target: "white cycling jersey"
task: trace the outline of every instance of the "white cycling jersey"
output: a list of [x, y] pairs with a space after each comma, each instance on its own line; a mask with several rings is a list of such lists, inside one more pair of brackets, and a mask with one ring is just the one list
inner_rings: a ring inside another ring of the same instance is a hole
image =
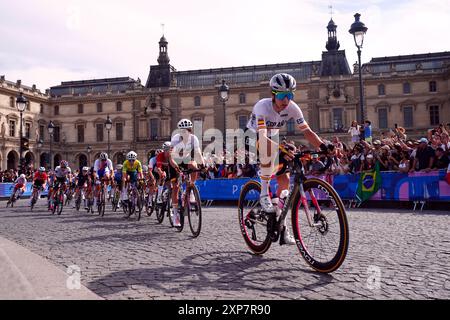
[[[200, 150], [200, 144], [198, 139], [194, 134], [189, 134], [186, 141], [183, 140], [183, 136], [180, 134], [175, 134], [171, 140], [171, 144], [173, 148], [172, 152], [172, 156], [176, 163], [184, 162], [185, 164], [187, 158], [189, 159], [193, 153], [192, 150]], [[193, 160], [195, 159], [190, 159]]]
[[105, 160], [107, 161], [103, 163], [101, 159], [97, 159], [94, 164], [94, 172], [98, 173], [99, 170], [104, 170], [105, 174], [106, 173], [114, 172], [112, 161], [109, 159]]
[[156, 157], [152, 157], [149, 161], [148, 166], [149, 167], [149, 171], [153, 171], [153, 170], [156, 166], [156, 158], [158, 157], [154, 156]]
[[249, 121], [247, 125], [247, 128], [255, 132], [260, 129], [268, 129], [268, 137], [278, 134], [279, 129], [286, 125], [289, 119], [293, 119], [302, 132], [308, 130], [309, 126], [305, 120], [300, 107], [295, 102], [291, 100], [288, 106], [284, 110], [279, 113], [274, 110], [273, 103], [271, 98], [267, 98], [261, 100], [255, 104]]
[[67, 175], [71, 174], [71, 168], [69, 167], [67, 167], [63, 169], [59, 166], [58, 165], [55, 169], [55, 176], [58, 178], [62, 178], [67, 177]]

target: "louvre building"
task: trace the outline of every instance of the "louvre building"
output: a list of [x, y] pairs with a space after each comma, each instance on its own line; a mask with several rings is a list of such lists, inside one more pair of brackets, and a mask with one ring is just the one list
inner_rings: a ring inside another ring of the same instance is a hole
[[[34, 84], [30, 88], [19, 81], [8, 81], [4, 75], [0, 79], [0, 109], [1, 137], [0, 169], [17, 168], [20, 157], [19, 153], [20, 115], [14, 103], [20, 91], [29, 101], [23, 115], [23, 135], [29, 141], [22, 154], [27, 163], [49, 166], [57, 163], [62, 159], [67, 159], [73, 169], [93, 162], [101, 151], [107, 151], [109, 140], [110, 156], [115, 163], [122, 162], [128, 150], [135, 150], [140, 160], [147, 160], [149, 149], [160, 147], [163, 142], [169, 139], [179, 119], [188, 118], [204, 131], [213, 128], [244, 128], [254, 105], [261, 98], [270, 97], [269, 80], [274, 73], [285, 72], [294, 76], [298, 82], [295, 98], [312, 129], [324, 138], [339, 137], [344, 141], [351, 140], [347, 131], [353, 119], [359, 119], [359, 72], [357, 63], [350, 67], [344, 50], [340, 50], [336, 25], [332, 19], [327, 26], [328, 39], [320, 60], [251, 66], [179, 71], [170, 63], [168, 42], [164, 36], [159, 40], [159, 56], [156, 63], [150, 67], [146, 82], [128, 77], [63, 82], [42, 93]], [[395, 124], [404, 127], [409, 138], [419, 138], [430, 128], [450, 121], [450, 52], [433, 53], [373, 58], [362, 66], [365, 111], [364, 118], [371, 120], [375, 137], [393, 128]], [[293, 122], [288, 122], [280, 134], [299, 142], [305, 141]], [[224, 79], [229, 88], [229, 99], [224, 104], [219, 97], [218, 90]], [[48, 127], [51, 121], [54, 126], [53, 135], [49, 135]], [[107, 131], [106, 124], [107, 118], [113, 123]], [[203, 140], [205, 146], [211, 142]]]

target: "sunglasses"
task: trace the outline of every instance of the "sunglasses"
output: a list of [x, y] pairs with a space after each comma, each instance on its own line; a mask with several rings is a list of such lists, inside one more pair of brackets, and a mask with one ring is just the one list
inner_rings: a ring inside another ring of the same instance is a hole
[[281, 92], [273, 91], [271, 92], [275, 95], [276, 99], [281, 100], [285, 99], [286, 97], [290, 100], [292, 100], [294, 97], [294, 93], [289, 91], [287, 92]]

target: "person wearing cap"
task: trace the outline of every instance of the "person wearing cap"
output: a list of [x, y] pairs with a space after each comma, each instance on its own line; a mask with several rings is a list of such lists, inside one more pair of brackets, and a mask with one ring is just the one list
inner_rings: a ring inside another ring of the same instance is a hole
[[368, 171], [372, 171], [375, 167], [375, 160], [373, 155], [371, 154], [367, 154], [365, 158], [365, 161], [363, 161], [362, 171], [364, 172]]
[[419, 140], [419, 144], [410, 172], [421, 171], [428, 172], [432, 170], [435, 158], [435, 152], [432, 147], [428, 145], [428, 141], [426, 138], [422, 138]]
[[444, 149], [440, 146], [436, 148], [435, 153], [436, 157], [434, 165], [434, 168], [439, 170], [442, 169], [447, 169], [448, 166], [450, 162], [449, 157], [445, 154]]
[[310, 167], [310, 171], [309, 173], [313, 175], [319, 175], [323, 173], [321, 170], [324, 169], [325, 165], [323, 163], [320, 159], [318, 154], [313, 154], [312, 157], [312, 161]]

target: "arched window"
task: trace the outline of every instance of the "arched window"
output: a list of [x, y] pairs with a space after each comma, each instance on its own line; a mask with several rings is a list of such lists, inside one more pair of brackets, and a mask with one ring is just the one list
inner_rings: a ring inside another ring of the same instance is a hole
[[403, 82], [403, 93], [406, 94], [410, 94], [411, 92], [411, 86], [409, 82], [405, 82], [404, 84]]
[[246, 97], [245, 93], [240, 93], [239, 96], [239, 103], [242, 104], [246, 104]]
[[201, 100], [200, 96], [195, 96], [194, 99], [194, 105], [195, 107], [199, 107], [201, 104]]

